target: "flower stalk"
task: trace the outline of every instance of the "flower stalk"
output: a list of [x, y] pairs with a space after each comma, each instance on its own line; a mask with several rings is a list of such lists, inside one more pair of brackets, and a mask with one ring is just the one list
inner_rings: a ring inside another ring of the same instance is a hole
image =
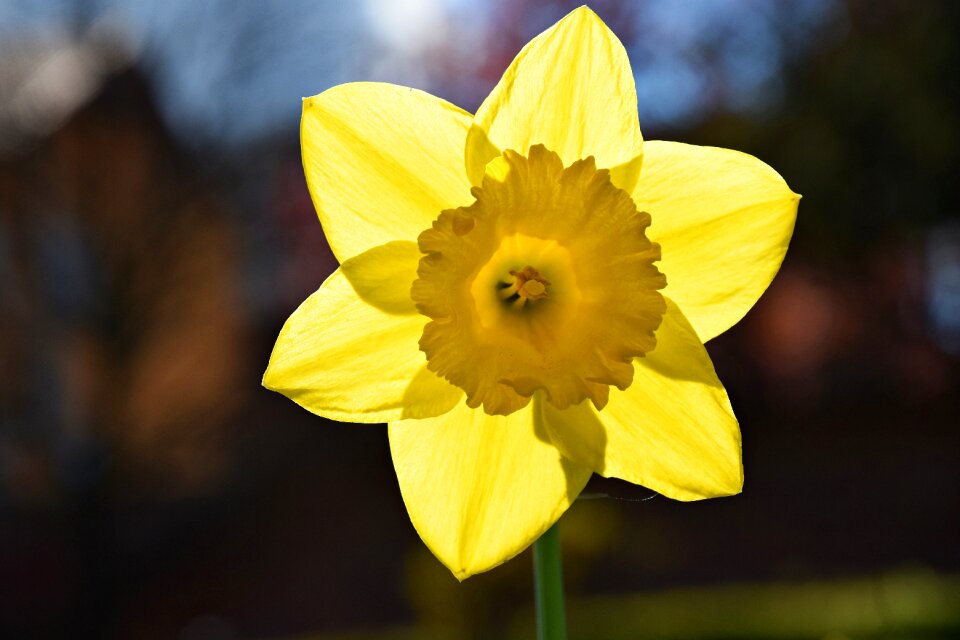
[[562, 574], [562, 560], [558, 524], [554, 523], [533, 545], [534, 563], [534, 577], [537, 629], [537, 640], [566, 640], [566, 624]]

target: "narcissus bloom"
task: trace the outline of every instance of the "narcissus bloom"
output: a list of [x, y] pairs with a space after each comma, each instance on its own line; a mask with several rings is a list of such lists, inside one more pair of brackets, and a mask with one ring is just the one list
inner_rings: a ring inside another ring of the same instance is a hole
[[792, 233], [799, 198], [773, 169], [753, 157], [731, 150], [642, 140], [634, 81], [624, 47], [593, 12], [581, 7], [526, 45], [474, 116], [440, 99], [413, 89], [374, 83], [343, 84], [304, 101], [301, 137], [305, 176], [329, 244], [342, 265], [290, 316], [278, 339], [263, 382], [318, 415], [347, 422], [388, 423], [390, 447], [404, 501], [415, 528], [433, 553], [460, 579], [491, 568], [521, 552], [554, 523], [580, 493], [592, 473], [621, 478], [675, 499], [693, 500], [739, 493], [743, 481], [739, 427], [703, 344], [738, 321], [761, 295], [779, 268]]

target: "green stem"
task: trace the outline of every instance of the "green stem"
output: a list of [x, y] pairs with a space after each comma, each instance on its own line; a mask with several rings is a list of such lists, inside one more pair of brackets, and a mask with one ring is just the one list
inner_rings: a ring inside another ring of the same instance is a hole
[[556, 523], [534, 543], [533, 551], [534, 557], [534, 578], [538, 640], [566, 640], [566, 626], [562, 574], [562, 563], [558, 525]]

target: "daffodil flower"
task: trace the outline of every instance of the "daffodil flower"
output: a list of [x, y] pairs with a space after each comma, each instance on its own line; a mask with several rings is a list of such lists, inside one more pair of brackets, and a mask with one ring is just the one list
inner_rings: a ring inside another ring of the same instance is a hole
[[474, 115], [419, 90], [378, 83], [346, 83], [304, 101], [301, 135], [304, 170], [315, 207], [340, 266], [289, 318], [279, 336], [263, 382], [319, 416], [347, 422], [388, 423], [390, 447], [402, 495], [413, 524], [431, 551], [460, 579], [499, 565], [529, 546], [569, 508], [593, 473], [620, 478], [682, 501], [737, 494], [743, 482], [739, 425], [703, 344], [741, 319], [775, 277], [791, 237], [799, 198], [773, 169], [751, 156], [723, 149], [641, 139], [634, 79], [623, 45], [592, 11], [582, 6], [527, 44]]

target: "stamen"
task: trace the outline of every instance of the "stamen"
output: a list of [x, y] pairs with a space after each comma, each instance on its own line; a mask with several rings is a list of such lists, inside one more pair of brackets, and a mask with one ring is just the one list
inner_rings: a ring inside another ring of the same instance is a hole
[[534, 267], [527, 265], [521, 270], [510, 270], [511, 283], [502, 282], [503, 288], [498, 292], [502, 299], [513, 302], [514, 308], [519, 309], [524, 307], [527, 300], [536, 301], [548, 298], [547, 288], [551, 283], [542, 276]]
[[501, 282], [497, 284], [499, 289], [498, 294], [500, 298], [507, 301], [511, 301], [519, 297], [519, 286], [516, 278], [511, 276], [511, 282]]

